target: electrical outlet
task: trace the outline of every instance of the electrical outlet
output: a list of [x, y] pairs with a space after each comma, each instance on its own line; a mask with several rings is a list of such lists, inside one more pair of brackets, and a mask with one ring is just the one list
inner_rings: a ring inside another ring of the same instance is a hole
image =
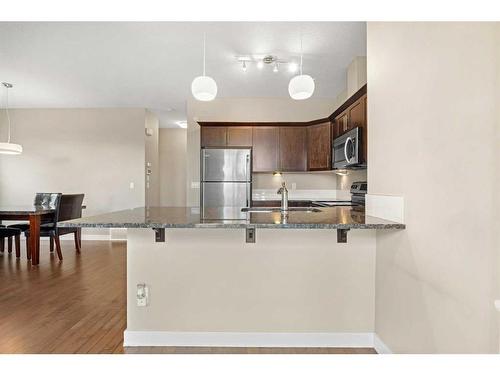
[[149, 303], [149, 289], [147, 285], [145, 284], [137, 284], [137, 291], [136, 295], [137, 305], [139, 307], [146, 307]]

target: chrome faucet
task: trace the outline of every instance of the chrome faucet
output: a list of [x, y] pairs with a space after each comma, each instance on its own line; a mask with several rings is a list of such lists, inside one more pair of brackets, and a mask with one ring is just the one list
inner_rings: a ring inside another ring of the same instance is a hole
[[277, 194], [281, 194], [281, 211], [283, 212], [287, 212], [288, 210], [288, 191], [286, 187], [286, 184], [283, 180], [282, 185], [278, 191], [277, 190]]

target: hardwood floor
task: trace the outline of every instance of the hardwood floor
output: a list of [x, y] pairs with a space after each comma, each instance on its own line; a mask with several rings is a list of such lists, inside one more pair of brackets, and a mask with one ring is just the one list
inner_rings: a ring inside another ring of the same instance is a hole
[[20, 259], [16, 259], [14, 254], [0, 253], [0, 353], [156, 353], [271, 354], [281, 353], [286, 354], [361, 354], [376, 353], [370, 348], [225, 348], [203, 347], [159, 347], [123, 348], [123, 332], [126, 327], [126, 246], [124, 242], [83, 241], [81, 254], [77, 254], [72, 241], [62, 241], [63, 262], [59, 262], [55, 253], [49, 253], [49, 245], [47, 241], [42, 241], [39, 267], [31, 267], [26, 259], [24, 248]]

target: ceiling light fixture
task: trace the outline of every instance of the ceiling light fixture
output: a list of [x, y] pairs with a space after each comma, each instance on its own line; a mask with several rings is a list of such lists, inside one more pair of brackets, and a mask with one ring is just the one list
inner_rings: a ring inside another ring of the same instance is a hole
[[300, 60], [300, 75], [294, 77], [290, 80], [288, 89], [291, 97], [296, 100], [304, 100], [310, 98], [313, 94], [315, 89], [315, 85], [314, 81], [311, 76], [303, 74], [303, 60], [302, 37], [302, 31], [300, 34], [300, 53], [301, 51]]
[[264, 66], [264, 62], [261, 60], [260, 59], [257, 63], [257, 67], [258, 69], [262, 69]]
[[289, 72], [294, 73], [297, 71], [298, 67], [296, 63], [294, 62], [292, 62], [288, 64], [288, 68]]
[[5, 109], [7, 120], [8, 125], [7, 142], [0, 142], [0, 154], [4, 154], [15, 155], [21, 154], [23, 150], [22, 146], [19, 144], [11, 143], [11, 125], [9, 111], [9, 90], [14, 86], [11, 84], [6, 82], [2, 82], [2, 84], [6, 89], [6, 105]]
[[176, 121], [175, 123], [181, 128], [187, 128], [187, 122], [186, 120], [182, 120], [180, 121]]
[[206, 36], [204, 32], [203, 43], [203, 75], [195, 78], [192, 83], [191, 87], [192, 93], [195, 98], [200, 101], [210, 101], [216, 98], [217, 92], [217, 85], [214, 79], [206, 75]]

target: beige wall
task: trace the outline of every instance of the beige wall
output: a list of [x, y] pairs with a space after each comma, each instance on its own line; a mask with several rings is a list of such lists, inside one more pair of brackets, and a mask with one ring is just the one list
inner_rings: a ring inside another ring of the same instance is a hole
[[[159, 158], [159, 121], [156, 115], [146, 109], [145, 116], [145, 128], [152, 130], [152, 135], [149, 136], [144, 133], [145, 145], [145, 163], [152, 163], [149, 168], [151, 172], [150, 176], [145, 173], [145, 201], [147, 206], [158, 206], [160, 203], [160, 181]], [[145, 172], [147, 168], [145, 164]]]
[[176, 129], [164, 128], [160, 130], [159, 148], [160, 162], [160, 176], [161, 180], [160, 203], [161, 206], [186, 206], [186, 155], [187, 151], [186, 147], [187, 137], [187, 133], [186, 129]]
[[[91, 215], [144, 205], [144, 131], [145, 109], [19, 109], [10, 111], [13, 129], [13, 141], [21, 143], [24, 149], [23, 154], [16, 156], [0, 155], [0, 205], [20, 205], [32, 203], [35, 192], [85, 193], [85, 203], [87, 207], [83, 215]], [[130, 182], [135, 183], [135, 189], [130, 189]]]
[[[375, 232], [370, 230], [351, 231], [348, 244], [337, 244], [335, 230], [291, 230], [257, 229], [255, 243], [245, 243], [243, 229], [169, 229], [166, 243], [155, 242], [153, 231], [145, 229], [128, 229], [127, 260], [127, 331], [209, 332], [253, 332], [366, 333], [373, 332], [374, 322]], [[146, 308], [136, 307], [136, 285], [145, 282], [150, 287], [150, 305]]]
[[[187, 138], [187, 206], [199, 206], [199, 188], [192, 187], [192, 183], [199, 183], [199, 160], [200, 138], [200, 128], [196, 121], [263, 121], [308, 121], [329, 116], [335, 108], [335, 100], [331, 98], [314, 98], [303, 101], [295, 101], [289, 98], [218, 98], [211, 102], [200, 102], [190, 97], [187, 104], [188, 129]], [[315, 174], [310, 174], [310, 179], [312, 186], [317, 178], [322, 179]]]
[[494, 194], [498, 195], [498, 185], [494, 181], [499, 158], [498, 127], [498, 84], [494, 81], [500, 67], [496, 49], [500, 42], [496, 34], [497, 23], [368, 23], [368, 86], [369, 154], [368, 187], [371, 194], [404, 195], [406, 230], [394, 232], [379, 231], [377, 235], [376, 293], [376, 316], [375, 331], [394, 352], [445, 353], [494, 352], [498, 350], [497, 323], [493, 305], [495, 295], [494, 280], [499, 270], [494, 238], [499, 229], [493, 226], [495, 207]]

